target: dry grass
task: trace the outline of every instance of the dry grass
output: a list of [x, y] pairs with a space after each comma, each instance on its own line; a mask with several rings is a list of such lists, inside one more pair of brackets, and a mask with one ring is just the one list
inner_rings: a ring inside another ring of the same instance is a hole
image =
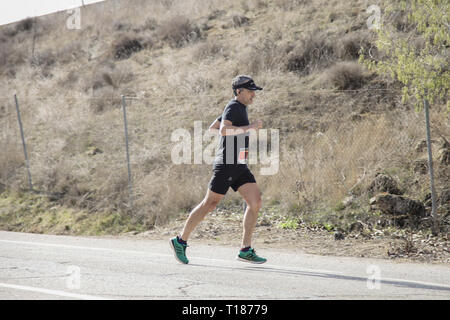
[[205, 59], [215, 59], [219, 57], [217, 56], [227, 56], [226, 50], [225, 46], [216, 39], [214, 38], [208, 38], [206, 41], [199, 43], [193, 52], [193, 57], [195, 61], [199, 61]]
[[19, 46], [15, 45], [12, 41], [9, 41], [5, 39], [0, 39], [1, 43], [0, 48], [0, 75], [12, 78], [15, 76], [17, 69], [27, 61], [28, 55], [27, 50], [23, 46]]
[[298, 74], [306, 75], [316, 70], [329, 66], [331, 62], [335, 60], [334, 55], [334, 47], [333, 43], [327, 34], [318, 32], [314, 32], [309, 34], [302, 38], [299, 44], [290, 52], [286, 66], [286, 70], [300, 73]]
[[[54, 201], [86, 209], [90, 212], [130, 212], [123, 123], [120, 95], [125, 94], [136, 98], [127, 102], [134, 204], [130, 215], [151, 225], [164, 223], [180, 213], [191, 210], [204, 196], [211, 171], [209, 165], [174, 165], [171, 161], [171, 132], [182, 127], [193, 133], [194, 121], [203, 121], [203, 131], [220, 114], [231, 95], [230, 81], [236, 74], [251, 74], [264, 88], [249, 111], [250, 119], [261, 118], [266, 127], [280, 129], [281, 164], [279, 174], [272, 176], [260, 176], [254, 167], [266, 203], [279, 202], [286, 214], [291, 208], [332, 207], [352, 190], [363, 197], [372, 177], [380, 170], [399, 170], [405, 183], [413, 179], [403, 171], [413, 159], [410, 152], [425, 133], [417, 115], [398, 103], [395, 93], [379, 91], [344, 93], [311, 91], [316, 80], [340, 89], [386, 88], [387, 84], [372, 76], [366, 76], [354, 61], [361, 47], [368, 48], [370, 44], [363, 31], [343, 33], [356, 17], [340, 15], [329, 26], [323, 25], [335, 5], [326, 1], [252, 1], [244, 4], [240, 1], [152, 1], [134, 0], [132, 5], [124, 0], [82, 8], [82, 30], [66, 30], [64, 15], [36, 19], [39, 28], [34, 61], [31, 55], [32, 32], [2, 33], [9, 46], [0, 45], [0, 123], [5, 132], [0, 138], [0, 146], [9, 152], [0, 154], [1, 184], [9, 188], [26, 188], [27, 184], [20, 141], [12, 100], [12, 93], [18, 93], [29, 150], [34, 186], [53, 195]], [[450, 136], [450, 129], [438, 109], [433, 109], [434, 130], [445, 136]], [[247, 23], [236, 20], [234, 28], [221, 28], [242, 16], [249, 17]], [[224, 206], [241, 200], [231, 193], [224, 201]], [[12, 25], [7, 30], [17, 30], [23, 27]], [[437, 182], [442, 186], [445, 182], [443, 175]], [[342, 3], [350, 11], [351, 4]], [[421, 192], [417, 186], [411, 192]], [[5, 69], [3, 62], [13, 69]]]
[[310, 3], [308, 0], [275, 0], [274, 2], [275, 6], [282, 8], [284, 10], [291, 11], [299, 7], [300, 6], [304, 6]]
[[[287, 149], [282, 150], [280, 176], [267, 177], [266, 195], [271, 198], [289, 204], [299, 204], [303, 205], [320, 203], [326, 200], [326, 205], [333, 206], [349, 194], [365, 195], [371, 180], [379, 170], [399, 165], [402, 161], [404, 156], [412, 149], [415, 137], [420, 136], [422, 128], [416, 125], [417, 117], [412, 115], [399, 115], [400, 118], [394, 119], [386, 115], [375, 121], [371, 119], [363, 120], [356, 123], [337, 123], [331, 128], [325, 132], [320, 132], [303, 137], [299, 137], [301, 148]], [[397, 125], [408, 129], [401, 132], [396, 131]], [[286, 194], [286, 189], [292, 191]]]
[[352, 90], [359, 89], [364, 86], [367, 78], [366, 72], [363, 66], [355, 62], [350, 62], [347, 61], [343, 62], [339, 62], [331, 67], [327, 72], [327, 82], [331, 83], [333, 87], [342, 90]]

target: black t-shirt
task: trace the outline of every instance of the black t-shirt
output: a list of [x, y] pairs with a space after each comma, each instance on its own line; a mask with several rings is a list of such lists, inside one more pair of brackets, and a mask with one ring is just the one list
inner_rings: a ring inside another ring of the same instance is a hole
[[[249, 133], [235, 135], [221, 136], [214, 163], [214, 168], [218, 168], [223, 164], [229, 165], [246, 166], [248, 157]], [[236, 127], [247, 126], [249, 123], [247, 111], [247, 106], [234, 99], [228, 103], [223, 112], [221, 117], [217, 118], [221, 121], [227, 120], [231, 121], [232, 125]]]

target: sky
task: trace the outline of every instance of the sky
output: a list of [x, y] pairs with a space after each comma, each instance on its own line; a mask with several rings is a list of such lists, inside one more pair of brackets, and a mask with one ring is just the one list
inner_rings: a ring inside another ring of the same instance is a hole
[[[28, 17], [32, 17], [39, 16], [59, 11], [66, 10], [82, 6], [82, 0], [0, 0], [0, 25], [8, 24], [14, 22], [19, 21]], [[85, 5], [97, 2], [103, 1], [105, 0], [83, 0]]]

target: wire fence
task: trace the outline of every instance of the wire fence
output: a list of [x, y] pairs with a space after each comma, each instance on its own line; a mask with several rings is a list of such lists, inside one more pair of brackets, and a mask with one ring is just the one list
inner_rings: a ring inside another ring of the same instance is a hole
[[[56, 104], [49, 106], [46, 97], [22, 101], [14, 94], [15, 120], [9, 103], [4, 104], [4, 117], [0, 118], [3, 131], [2, 183], [7, 189], [17, 182], [25, 167], [27, 179], [21, 179], [20, 188], [49, 196], [55, 199], [68, 199], [73, 204], [95, 209], [111, 208], [144, 214], [149, 210], [157, 210], [156, 216], [163, 216], [166, 211], [189, 210], [203, 195], [210, 177], [211, 163], [206, 159], [213, 159], [218, 140], [216, 135], [207, 133], [209, 126], [221, 113], [224, 105], [206, 108], [209, 102], [194, 103], [203, 99], [217, 98], [222, 102], [228, 99], [222, 95], [178, 95], [163, 97], [136, 94], [119, 96], [83, 98], [66, 96], [60, 101], [74, 101], [75, 106], [65, 105], [52, 110]], [[382, 117], [376, 120], [363, 112], [351, 114], [355, 104], [339, 105], [332, 110], [310, 110], [306, 104], [274, 107], [276, 97], [262, 98], [254, 109], [249, 110], [250, 118], [263, 118], [268, 129], [279, 130], [278, 139], [269, 130], [257, 140], [266, 142], [266, 158], [250, 165], [269, 203], [287, 202], [291, 207], [314, 204], [325, 196], [336, 202], [346, 196], [357, 194], [362, 185], [368, 185], [368, 178], [378, 171], [393, 172], [400, 168], [403, 158], [416, 147], [417, 142], [425, 139], [425, 129], [419, 114], [412, 112], [403, 112], [403, 116]], [[302, 93], [286, 91], [276, 95], [323, 95], [340, 97], [336, 102], [344, 104], [353, 98], [357, 102], [364, 90], [313, 90]], [[261, 167], [275, 166], [272, 161], [280, 161], [273, 174], [261, 174]], [[389, 91], [398, 93], [393, 89], [373, 89], [371, 93]], [[400, 178], [407, 182], [412, 178], [403, 172]], [[174, 157], [180, 155], [184, 162], [174, 163]], [[322, 118], [321, 123], [316, 123], [317, 115]], [[392, 128], [393, 122], [403, 129]], [[280, 140], [275, 151], [275, 138]], [[20, 157], [18, 143], [22, 144]], [[344, 94], [357, 94], [350, 98]], [[19, 130], [13, 124], [16, 120]], [[258, 150], [258, 158], [263, 150]], [[269, 158], [275, 153], [278, 157]]]

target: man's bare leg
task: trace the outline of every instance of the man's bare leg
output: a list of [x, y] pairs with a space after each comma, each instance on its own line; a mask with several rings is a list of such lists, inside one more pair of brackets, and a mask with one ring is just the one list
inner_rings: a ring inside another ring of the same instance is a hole
[[242, 247], [251, 247], [252, 236], [257, 220], [259, 211], [262, 205], [261, 195], [258, 187], [256, 183], [246, 183], [239, 188], [238, 191], [247, 203], [247, 207], [245, 213], [243, 221], [243, 230]]
[[186, 222], [183, 230], [181, 234], [181, 240], [187, 241], [191, 233], [195, 228], [204, 218], [206, 214], [214, 210], [217, 205], [224, 196], [224, 195], [216, 193], [208, 189], [205, 197], [202, 202], [195, 207], [191, 212]]

